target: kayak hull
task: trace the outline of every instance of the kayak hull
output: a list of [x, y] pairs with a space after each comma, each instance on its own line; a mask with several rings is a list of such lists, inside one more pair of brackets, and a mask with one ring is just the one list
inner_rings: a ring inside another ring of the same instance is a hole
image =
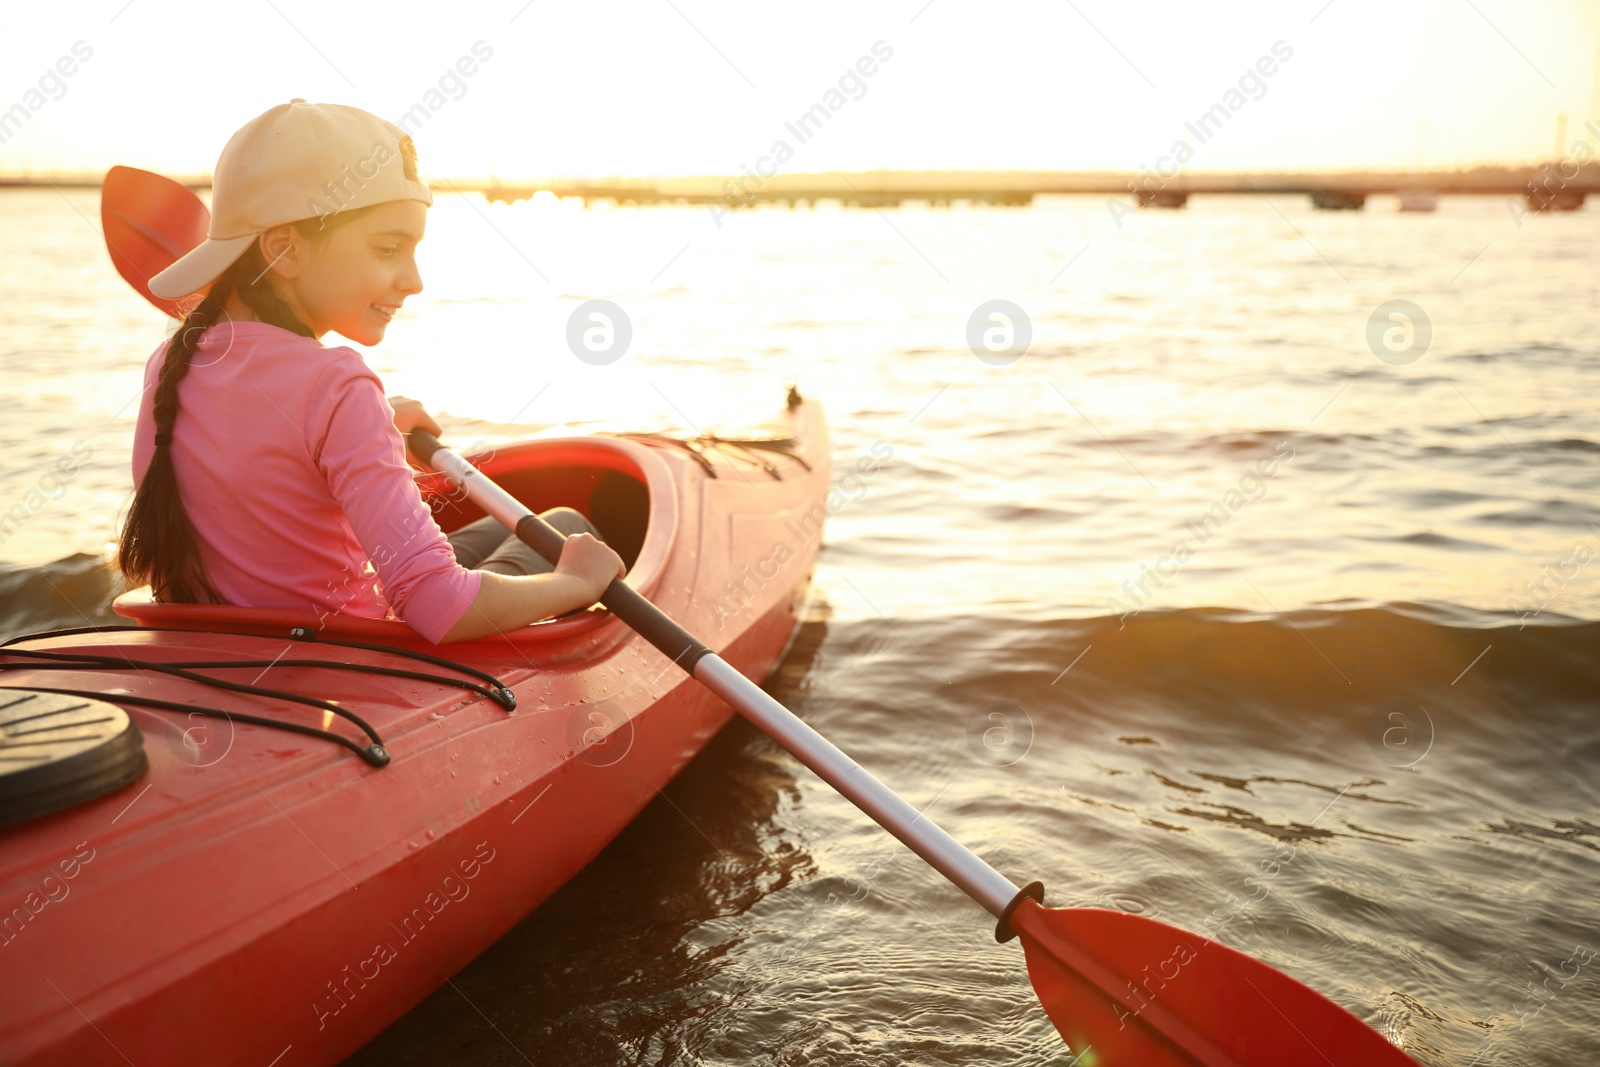
[[[733, 712], [601, 609], [528, 628], [510, 638], [430, 647], [393, 621], [324, 619], [310, 641], [285, 637], [308, 620], [229, 608], [123, 607], [151, 629], [31, 639], [12, 647], [122, 655], [142, 663], [283, 657], [348, 663], [394, 659], [332, 642], [364, 641], [430, 651], [493, 673], [517, 695], [514, 713], [459, 687], [309, 667], [271, 667], [265, 681], [355, 709], [380, 732], [392, 761], [381, 769], [326, 741], [224, 720], [203, 722], [126, 703], [146, 738], [149, 772], [132, 786], [67, 811], [0, 831], [0, 908], [22, 908], [25, 920], [0, 918], [0, 970], [7, 1008], [0, 1022], [0, 1060], [7, 1063], [336, 1064], [439, 986], [580, 871], [722, 727]], [[828, 483], [826, 428], [814, 404], [787, 412], [793, 454], [704, 464], [676, 448], [637, 441], [531, 442], [480, 460], [480, 466], [537, 510], [574, 499], [538, 470], [610, 469], [647, 490], [649, 513], [629, 574], [647, 595], [746, 675], [762, 679], [775, 668], [798, 626], [819, 541]], [[103, 697], [156, 693], [259, 713], [272, 702], [206, 689], [132, 668], [108, 671], [3, 670], [0, 685], [94, 689]], [[447, 529], [475, 517], [461, 501], [439, 510]], [[281, 715], [315, 723], [322, 712], [283, 704]], [[82, 853], [70, 879], [53, 865]], [[545, 488], [518, 494], [519, 473]], [[246, 682], [261, 670], [214, 672]]]

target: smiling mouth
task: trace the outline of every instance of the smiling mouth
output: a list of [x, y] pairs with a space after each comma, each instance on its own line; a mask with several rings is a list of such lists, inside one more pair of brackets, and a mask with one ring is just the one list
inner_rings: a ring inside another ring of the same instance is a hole
[[398, 306], [374, 304], [369, 306], [380, 315], [386, 322], [391, 320], [398, 309]]

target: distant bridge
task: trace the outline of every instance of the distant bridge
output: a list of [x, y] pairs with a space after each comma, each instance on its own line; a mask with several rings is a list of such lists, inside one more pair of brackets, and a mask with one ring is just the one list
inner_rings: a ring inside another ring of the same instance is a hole
[[[1580, 208], [1589, 194], [1600, 194], [1600, 163], [1561, 161], [1536, 166], [1426, 172], [1197, 173], [1165, 177], [1150, 172], [884, 171], [760, 175], [746, 171], [737, 176], [577, 179], [559, 178], [527, 183], [459, 179], [434, 185], [439, 190], [477, 191], [494, 202], [517, 202], [545, 191], [558, 197], [623, 204], [691, 204], [733, 210], [764, 204], [804, 206], [826, 201], [871, 208], [896, 207], [908, 201], [947, 206], [959, 202], [1022, 207], [1042, 195], [1102, 195], [1153, 208], [1181, 208], [1194, 195], [1305, 195], [1321, 210], [1360, 210], [1371, 196], [1394, 195], [1403, 207], [1430, 211], [1437, 197], [1471, 195], [1521, 199], [1530, 211], [1568, 211]], [[0, 186], [54, 185], [59, 188], [99, 186], [99, 175], [64, 175], [51, 177], [0, 177]], [[194, 189], [209, 187], [208, 177], [182, 179]]]
[[556, 196], [630, 204], [714, 204], [730, 210], [763, 204], [806, 205], [829, 200], [862, 207], [895, 207], [908, 200], [944, 206], [959, 202], [1021, 206], [1041, 195], [1065, 194], [1119, 196], [1145, 207], [1180, 208], [1195, 194], [1306, 195], [1318, 209], [1359, 210], [1371, 196], [1394, 195], [1410, 206], [1428, 207], [1436, 196], [1481, 195], [1522, 199], [1531, 210], [1576, 210], [1589, 193], [1600, 193], [1600, 166], [1569, 162], [1522, 168], [1480, 168], [1472, 171], [1231, 174], [1184, 174], [1166, 179], [1151, 173], [1081, 172], [876, 172], [779, 175], [766, 178], [747, 172], [733, 177], [668, 177], [652, 179], [556, 179], [536, 184], [454, 183], [455, 188], [480, 190], [490, 201], [515, 202], [544, 191]]

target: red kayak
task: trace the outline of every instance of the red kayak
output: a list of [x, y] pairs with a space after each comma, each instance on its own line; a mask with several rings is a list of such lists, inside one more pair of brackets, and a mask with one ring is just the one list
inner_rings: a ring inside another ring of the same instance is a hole
[[[822, 415], [790, 391], [786, 427], [769, 439], [656, 437], [529, 442], [469, 463], [419, 430], [407, 445], [449, 474], [425, 486], [447, 531], [489, 511], [550, 560], [562, 537], [527, 509], [580, 508], [631, 566], [628, 582], [612, 581], [598, 608], [469, 645], [425, 646], [404, 624], [228, 608], [119, 603], [139, 628], [56, 631], [0, 647], [0, 1063], [300, 1064], [337, 1062], [440, 984], [578, 872], [737, 710], [992, 914], [999, 942], [1021, 936], [1040, 1002], [1079, 1060], [1181, 1067], [1269, 1067], [1306, 1062], [1416, 1067], [1413, 1061], [1345, 1008], [1242, 952], [1144, 917], [1090, 908], [1045, 908], [1041, 882], [1017, 886], [759, 688], [794, 636], [827, 512], [828, 458]], [[103, 229], [118, 272], [160, 308], [146, 281], [208, 232], [209, 212], [191, 193], [162, 176], [116, 166], [102, 188]]]
[[[339, 1062], [443, 983], [583, 868], [727, 722], [732, 710], [601, 607], [479, 641], [430, 646], [402, 623], [220, 606], [160, 605], [128, 595], [115, 606], [137, 626], [27, 636], [0, 649], [0, 808], [13, 821], [0, 832], [0, 1064], [190, 1064], [288, 1067]], [[796, 633], [820, 539], [831, 466], [822, 411], [792, 394], [781, 425], [768, 438], [679, 440], [653, 435], [533, 440], [476, 458], [480, 469], [535, 511], [566, 504], [586, 513], [629, 564], [629, 582], [751, 679], [773, 671]], [[446, 531], [482, 515], [439, 479], [423, 483]]]

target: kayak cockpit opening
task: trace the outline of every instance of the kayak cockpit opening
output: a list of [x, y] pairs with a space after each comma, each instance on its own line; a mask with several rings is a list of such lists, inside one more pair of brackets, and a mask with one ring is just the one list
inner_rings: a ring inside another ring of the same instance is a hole
[[[608, 464], [548, 464], [524, 462], [507, 462], [505, 470], [498, 470], [500, 454], [491, 452], [466, 458], [536, 514], [557, 507], [573, 508], [586, 516], [632, 571], [638, 560], [650, 523], [650, 492], [641, 478]], [[431, 479], [423, 485], [425, 495], [441, 528], [448, 534], [483, 516], [483, 511], [458, 492]], [[525, 460], [538, 456], [514, 457]]]

